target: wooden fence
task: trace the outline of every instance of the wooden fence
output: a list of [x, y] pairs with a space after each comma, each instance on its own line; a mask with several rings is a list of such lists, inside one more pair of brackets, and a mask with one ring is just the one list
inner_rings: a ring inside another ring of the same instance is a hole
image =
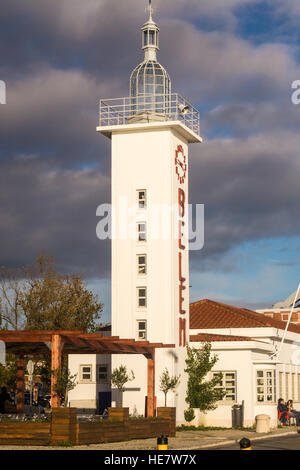
[[51, 424], [47, 422], [43, 423], [23, 422], [11, 422], [9, 423], [0, 423], [0, 444], [13, 445], [46, 445], [50, 443], [51, 439]]
[[175, 436], [176, 416], [176, 412], [175, 408], [157, 408], [157, 418], [129, 418], [129, 408], [110, 408], [108, 419], [98, 422], [77, 422], [77, 408], [52, 408], [51, 422], [38, 423], [28, 422], [20, 422], [0, 423], [0, 444], [25, 445], [46, 445], [50, 444], [54, 445], [69, 444], [74, 445], [113, 442], [135, 439], [150, 438], [154, 438], [163, 435], [170, 436]]

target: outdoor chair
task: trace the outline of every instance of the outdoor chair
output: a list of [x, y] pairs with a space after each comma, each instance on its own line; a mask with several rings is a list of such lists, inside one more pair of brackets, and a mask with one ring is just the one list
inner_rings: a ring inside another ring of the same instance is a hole
[[287, 411], [283, 411], [281, 412], [277, 407], [278, 415], [278, 420], [279, 420], [281, 424], [288, 424], [289, 426], [293, 424], [296, 425], [296, 418], [294, 417], [289, 416]]

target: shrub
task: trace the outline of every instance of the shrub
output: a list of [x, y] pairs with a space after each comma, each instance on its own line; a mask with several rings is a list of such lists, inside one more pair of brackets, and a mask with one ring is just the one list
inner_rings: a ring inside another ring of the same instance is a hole
[[187, 422], [191, 422], [195, 417], [195, 414], [193, 409], [191, 408], [189, 408], [184, 411], [184, 417]]

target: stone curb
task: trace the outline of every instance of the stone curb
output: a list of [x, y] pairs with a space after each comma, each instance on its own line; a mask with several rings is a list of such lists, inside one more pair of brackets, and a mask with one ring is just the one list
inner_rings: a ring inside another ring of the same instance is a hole
[[[238, 443], [238, 441], [236, 440], [230, 439], [232, 440], [225, 440], [221, 442], [217, 443], [209, 444], [201, 446], [193, 447], [183, 450], [191, 450], [204, 449], [208, 448], [224, 446]], [[281, 437], [286, 436], [292, 434], [298, 434], [298, 431], [291, 431], [287, 432], [281, 433], [257, 437], [252, 438], [251, 441], [252, 442], [259, 440], [269, 439], [275, 437]]]

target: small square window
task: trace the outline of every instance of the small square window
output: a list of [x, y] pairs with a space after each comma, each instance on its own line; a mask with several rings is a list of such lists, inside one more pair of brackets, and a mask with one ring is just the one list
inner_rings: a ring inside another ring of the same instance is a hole
[[275, 388], [276, 383], [275, 378], [275, 370], [257, 370], [256, 373], [256, 394], [258, 402], [275, 402], [276, 398], [275, 393]]
[[137, 306], [140, 308], [145, 308], [147, 305], [147, 291], [146, 287], [141, 287], [137, 288]]
[[80, 380], [83, 381], [89, 381], [89, 383], [92, 379], [92, 366], [90, 365], [81, 365], [80, 368]]
[[139, 190], [137, 191], [138, 197], [137, 195], [138, 201], [138, 205], [139, 209], [145, 209], [146, 207], [146, 190]]
[[143, 275], [147, 274], [147, 255], [137, 255], [138, 273], [138, 275]]
[[144, 320], [139, 320], [137, 323], [137, 339], [141, 341], [142, 340], [146, 340], [147, 338], [147, 322]]
[[237, 393], [237, 376], [236, 372], [230, 372], [232, 371], [226, 372], [221, 371], [219, 372], [214, 372], [212, 377], [216, 377], [216, 376], [221, 373], [222, 377], [219, 382], [218, 385], [216, 385], [215, 389], [221, 389], [226, 392], [225, 397], [224, 395], [223, 401], [236, 401]]

